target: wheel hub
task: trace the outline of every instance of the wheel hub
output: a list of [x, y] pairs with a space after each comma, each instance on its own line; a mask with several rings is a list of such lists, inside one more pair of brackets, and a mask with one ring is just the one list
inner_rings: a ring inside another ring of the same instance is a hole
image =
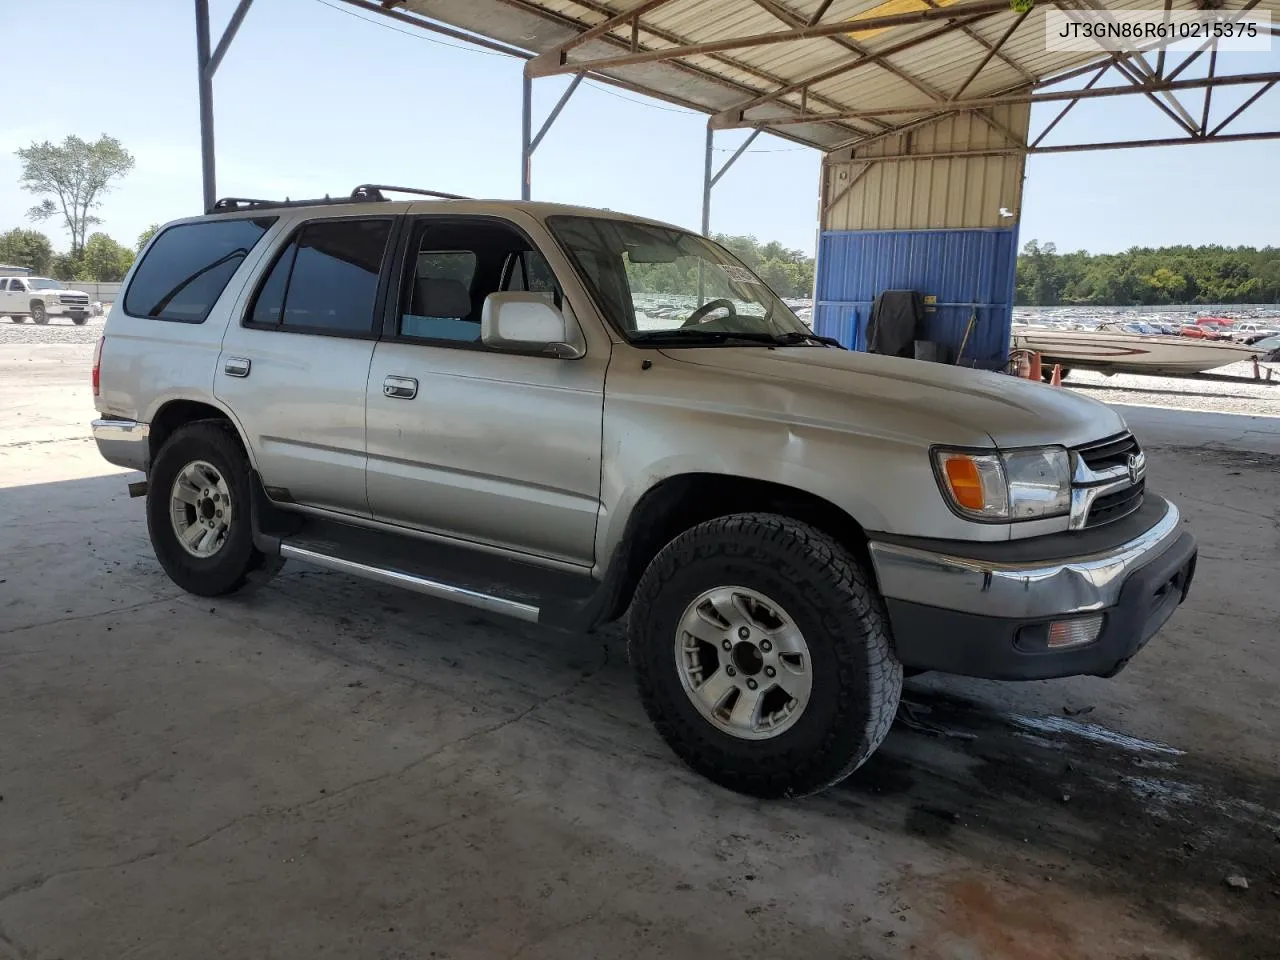
[[178, 541], [189, 554], [201, 558], [213, 557], [224, 545], [230, 530], [233, 514], [229, 485], [218, 469], [206, 461], [192, 461], [179, 471], [171, 489], [170, 504], [170, 517]]
[[760, 740], [779, 735], [796, 723], [807, 705], [812, 689], [810, 654], [800, 630], [779, 604], [755, 590], [738, 586], [725, 586], [706, 591], [688, 605], [678, 624], [675, 654], [683, 688], [698, 712], [719, 730], [742, 739]]

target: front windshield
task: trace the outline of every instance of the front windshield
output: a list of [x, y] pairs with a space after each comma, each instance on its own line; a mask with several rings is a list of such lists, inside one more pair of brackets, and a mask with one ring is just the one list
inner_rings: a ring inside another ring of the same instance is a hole
[[67, 289], [64, 284], [59, 281], [42, 278], [28, 278], [28, 284], [31, 289], [38, 290], [62, 290]]
[[590, 217], [553, 216], [548, 225], [595, 290], [599, 303], [616, 329], [633, 342], [661, 340], [663, 345], [706, 342], [714, 334], [727, 342], [734, 337], [798, 339], [811, 336], [811, 332], [766, 285], [728, 251], [700, 236], [671, 228], [629, 221]]

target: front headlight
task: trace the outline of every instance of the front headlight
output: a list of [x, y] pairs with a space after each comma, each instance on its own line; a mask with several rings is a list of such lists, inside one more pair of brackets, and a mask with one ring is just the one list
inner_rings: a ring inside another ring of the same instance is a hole
[[940, 448], [932, 451], [937, 478], [942, 492], [953, 510], [969, 519], [991, 522], [1031, 520], [1067, 515], [1070, 511], [1071, 479], [1070, 456], [1064, 447], [1054, 447], [986, 453]]

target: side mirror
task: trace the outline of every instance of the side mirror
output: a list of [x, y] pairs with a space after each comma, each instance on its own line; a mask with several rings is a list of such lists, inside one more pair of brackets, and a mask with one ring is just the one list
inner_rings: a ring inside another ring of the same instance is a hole
[[583, 349], [571, 342], [569, 326], [563, 315], [544, 294], [512, 291], [489, 294], [484, 301], [481, 317], [481, 340], [487, 346], [498, 349], [525, 352], [547, 352], [563, 358], [575, 358], [583, 355]]

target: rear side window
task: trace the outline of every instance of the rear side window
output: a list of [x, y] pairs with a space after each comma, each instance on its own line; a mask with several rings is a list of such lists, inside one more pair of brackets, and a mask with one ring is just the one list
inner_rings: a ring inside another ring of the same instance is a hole
[[261, 286], [245, 321], [251, 326], [360, 335], [371, 334], [382, 263], [392, 225], [389, 219], [365, 220], [323, 220], [304, 225], [276, 259]]
[[169, 227], [155, 239], [134, 274], [124, 299], [124, 309], [130, 315], [181, 322], [202, 323], [244, 259], [277, 218], [263, 218], [202, 221]]

